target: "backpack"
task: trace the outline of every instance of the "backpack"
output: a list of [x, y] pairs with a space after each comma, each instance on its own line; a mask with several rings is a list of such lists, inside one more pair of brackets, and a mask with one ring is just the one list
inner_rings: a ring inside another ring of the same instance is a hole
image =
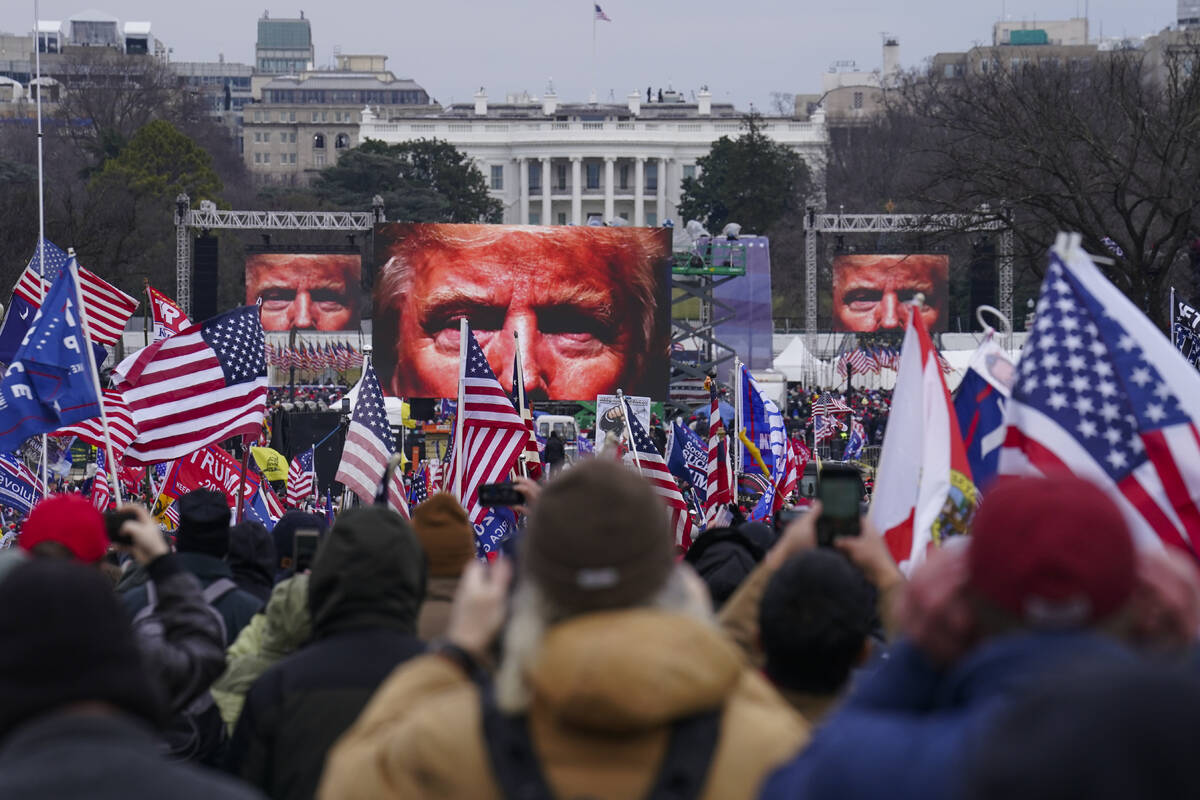
[[[553, 800], [554, 795], [539, 765], [525, 716], [505, 715], [497, 706], [492, 688], [487, 685], [481, 687], [483, 732], [493, 773], [504, 798], [524, 800]], [[666, 753], [646, 800], [693, 800], [701, 796], [719, 737], [721, 708], [676, 720], [672, 725]]]
[[[206, 689], [170, 718], [163, 733], [167, 757], [218, 767], [223, 760], [227, 739], [226, 728], [211, 692]], [[202, 594], [206, 611], [211, 614], [219, 626], [223, 647], [228, 647], [228, 634], [223, 617], [215, 607], [215, 603], [239, 587], [229, 578], [219, 578], [204, 589]], [[132, 621], [133, 628], [151, 631], [151, 636], [162, 638], [162, 623], [155, 615], [157, 595], [153, 581], [147, 581], [147, 604], [136, 613]]]

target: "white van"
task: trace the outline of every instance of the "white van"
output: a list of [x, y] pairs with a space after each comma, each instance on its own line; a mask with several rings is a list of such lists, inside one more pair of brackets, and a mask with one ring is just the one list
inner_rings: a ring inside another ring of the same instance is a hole
[[578, 424], [573, 416], [544, 414], [537, 417], [534, 422], [536, 434], [542, 440], [547, 440], [552, 432], [556, 432], [563, 442], [565, 455], [568, 462], [575, 461], [577, 454]]

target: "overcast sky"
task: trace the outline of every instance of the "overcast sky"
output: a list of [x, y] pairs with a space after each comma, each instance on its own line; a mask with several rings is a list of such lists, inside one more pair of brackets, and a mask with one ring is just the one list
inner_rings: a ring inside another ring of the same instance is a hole
[[[906, 0], [600, 0], [611, 22], [596, 22], [597, 58], [592, 62], [592, 0], [413, 0], [315, 2], [310, 5], [267, 5], [239, 0], [207, 0], [202, 3], [155, 0], [98, 0], [96, 7], [124, 21], [151, 21], [154, 34], [172, 49], [173, 60], [225, 60], [253, 63], [257, 20], [266, 9], [275, 18], [305, 16], [311, 20], [318, 66], [332, 64], [335, 47], [344, 53], [383, 53], [396, 76], [413, 78], [441, 103], [466, 102], [482, 84], [492, 99], [523, 90], [540, 96], [551, 78], [561, 100], [584, 101], [594, 86], [602, 102], [612, 94], [619, 102], [632, 90], [671, 85], [687, 92], [707, 83], [716, 100], [767, 110], [772, 92], [816, 93], [823, 73], [833, 61], [854, 60], [862, 70], [879, 67], [882, 32], [900, 39], [902, 66], [911, 68], [936, 53], [990, 43], [992, 26], [1006, 12], [1008, 19], [1062, 19], [1089, 14], [1092, 37], [1151, 34], [1175, 22], [1176, 0]], [[32, 28], [33, 0], [7, 0], [0, 15], [0, 29], [25, 33]], [[88, 6], [60, 0], [40, 0], [41, 18], [64, 20]]]

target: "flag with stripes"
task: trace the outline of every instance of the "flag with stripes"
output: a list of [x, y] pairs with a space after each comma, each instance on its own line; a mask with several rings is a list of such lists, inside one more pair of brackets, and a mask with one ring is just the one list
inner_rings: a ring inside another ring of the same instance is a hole
[[789, 448], [787, 444], [786, 428], [782, 414], [777, 406], [755, 381], [746, 366], [742, 364], [741, 371], [743, 417], [748, 437], [752, 439], [761, 453], [762, 459], [768, 470], [769, 491], [764, 493], [751, 512], [751, 519], [762, 520], [774, 513], [795, 486], [794, 477], [789, 489]]
[[513, 384], [512, 397], [514, 407], [519, 409], [520, 413], [528, 432], [521, 457], [524, 463], [527, 476], [535, 480], [541, 477], [542, 469], [537, 437], [535, 431], [531, 409], [525, 401], [523, 376], [519, 360], [519, 349], [514, 354]]
[[1196, 557], [1200, 550], [1200, 434], [1200, 374], [1144, 314], [1101, 273], [1075, 238], [1062, 235], [1054, 246], [1036, 309], [1036, 323], [1022, 352], [1006, 415], [1007, 427], [999, 461], [999, 474], [1042, 473], [1067, 469], [1102, 486], [1121, 509], [1140, 544], [1167, 544]]
[[853, 411], [841, 398], [833, 396], [830, 392], [827, 391], [822, 393], [816, 402], [812, 404], [811, 415], [812, 419], [818, 416], [827, 416], [842, 413], [853, 413]]
[[612, 22], [611, 18], [604, 12], [599, 4], [594, 4], [594, 21], [605, 21]]
[[685, 551], [690, 548], [696, 531], [685, 500], [661, 455], [632, 410], [627, 397], [622, 397], [631, 443], [636, 452], [638, 467], [643, 477], [650, 481], [656, 492], [668, 507], [677, 547]]
[[174, 459], [221, 440], [242, 434], [258, 437], [264, 420], [267, 389], [264, 335], [257, 306], [244, 306], [197, 324], [189, 324], [180, 333], [154, 343], [142, 350], [124, 374], [115, 373], [137, 429], [137, 437], [126, 451], [126, 459], [136, 464], [149, 464]]
[[311, 497], [314, 485], [314, 466], [315, 448], [311, 447], [297, 456], [290, 462], [286, 485], [286, 495], [288, 508], [302, 508], [305, 500]]
[[427, 499], [429, 494], [429, 470], [427, 464], [422, 464], [419, 470], [415, 473], [411, 483], [409, 500], [411, 508], [414, 508]]
[[112, 496], [107, 473], [105, 456], [103, 448], [98, 448], [96, 456], [96, 471], [93, 479], [91, 493], [91, 500], [94, 507], [103, 512], [108, 509]]
[[505, 481], [528, 442], [528, 429], [509, 397], [493, 373], [483, 352], [470, 329], [466, 327], [467, 346], [465, 359], [460, 366], [460, 381], [462, 440], [452, 447], [452, 459], [449, 471], [452, 493], [459, 497], [478, 533], [488, 512], [478, 501], [478, 489], [480, 485]]
[[[0, 329], [0, 361], [10, 363], [18, 350], [40, 304], [41, 295], [37, 294], [34, 302], [30, 303], [14, 292], [9, 304], [8, 312]], [[52, 281], [67, 264], [68, 254], [49, 242], [45, 242], [45, 270], [40, 267], [40, 251], [36, 248], [27, 266], [25, 273], [33, 273], [27, 281], [27, 285], [37, 288], [39, 284], [37, 278], [39, 274], [44, 275], [47, 280]], [[24, 272], [20, 279], [25, 280]]]
[[858, 418], [853, 418], [850, 425], [850, 435], [843, 456], [844, 460], [856, 460], [861, 457], [866, 441], [866, 437], [865, 430]]
[[[138, 304], [135, 298], [118, 289], [83, 267], [79, 265], [78, 273], [91, 339], [98, 343], [111, 346], [116, 343]], [[41, 298], [48, 291], [53, 278], [39, 277], [32, 262], [22, 274], [14, 291], [14, 296], [19, 297], [35, 309], [40, 307]], [[51, 264], [51, 258], [47, 254], [47, 264]]]
[[[384, 476], [388, 462], [394, 452], [394, 437], [389, 425], [381, 389], [373, 365], [369, 363], [359, 385], [359, 393], [352, 415], [335, 480], [350, 489], [366, 504], [373, 503]], [[393, 480], [388, 488], [388, 506], [408, 519], [409, 513], [402, 483]]]
[[706, 526], [714, 525], [719, 511], [734, 501], [728, 457], [728, 438], [720, 412], [716, 381], [709, 380], [710, 414], [708, 440], [708, 455], [706, 469], [706, 493], [703, 505], [704, 512], [703, 517]]
[[[137, 429], [131, 413], [122, 393], [118, 390], [108, 389], [103, 391], [102, 401], [114, 452], [114, 457], [120, 462], [124, 460], [124, 454], [137, 435]], [[56, 437], [75, 436], [92, 445], [101, 448], [105, 447], [104, 434], [104, 426], [101, 417], [97, 416], [69, 426], [62, 427], [48, 434]]]
[[0, 453], [0, 504], [28, 514], [37, 502], [46, 495], [45, 489], [37, 475], [22, 461], [11, 453]]

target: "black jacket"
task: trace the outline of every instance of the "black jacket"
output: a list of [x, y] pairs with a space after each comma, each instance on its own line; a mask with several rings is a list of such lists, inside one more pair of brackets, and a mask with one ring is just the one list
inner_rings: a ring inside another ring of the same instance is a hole
[[[241, 630], [264, 605], [263, 601], [238, 588], [221, 597], [214, 605], [224, 620], [227, 646], [233, 643]], [[182, 568], [196, 577], [203, 588], [220, 578], [234, 579], [228, 564], [212, 555], [189, 552], [175, 554]], [[121, 600], [131, 619], [142, 608], [147, 604], [147, 592], [145, 584], [132, 587], [122, 595]]]
[[311, 798], [316, 792], [327, 752], [344, 731], [351, 726], [378, 687], [397, 665], [424, 650], [415, 634], [417, 614], [424, 596], [425, 558], [414, 532], [398, 515], [376, 506], [349, 511], [339, 516], [316, 556], [309, 584], [309, 606], [313, 619], [313, 641], [267, 670], [251, 687], [228, 750], [227, 768], [274, 798]]
[[167, 760], [159, 755], [159, 743], [145, 723], [123, 714], [104, 715], [65, 713], [43, 716], [21, 726], [0, 742], [0, 797], [105, 800], [135, 800], [157, 798], [176, 800], [253, 800], [261, 797], [258, 792], [217, 772]]

